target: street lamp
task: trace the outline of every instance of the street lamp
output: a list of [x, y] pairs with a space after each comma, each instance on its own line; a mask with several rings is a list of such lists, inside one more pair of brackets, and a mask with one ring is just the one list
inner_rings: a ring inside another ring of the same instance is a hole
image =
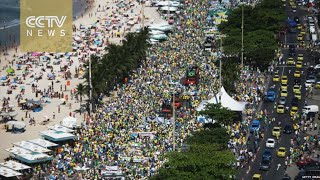
[[173, 123], [172, 135], [173, 137], [172, 136], [173, 144], [173, 150], [174, 152], [176, 148], [175, 139], [176, 139], [175, 136], [175, 100], [176, 88], [175, 84], [171, 83], [170, 85], [172, 86], [170, 89], [173, 94], [172, 105], [172, 125]]
[[219, 63], [219, 102], [221, 102], [221, 98], [222, 94], [221, 92], [222, 86], [222, 49], [223, 51], [222, 46], [222, 38], [224, 38], [227, 36], [223, 34], [217, 34], [219, 35], [215, 35], [219, 37], [220, 41], [220, 46], [218, 56], [220, 62]]
[[241, 28], [242, 32], [241, 39], [241, 45], [242, 43], [241, 48], [241, 68], [243, 73], [244, 67], [244, 4], [242, 4], [242, 24]]

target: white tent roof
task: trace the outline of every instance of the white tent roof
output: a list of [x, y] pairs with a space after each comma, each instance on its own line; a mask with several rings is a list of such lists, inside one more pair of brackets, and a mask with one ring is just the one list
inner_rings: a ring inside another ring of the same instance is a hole
[[48, 130], [46, 131], [41, 131], [40, 134], [42, 136], [46, 139], [50, 140], [51, 141], [57, 142], [58, 141], [73, 140], [76, 136], [72, 134], [63, 132], [61, 131]]
[[53, 159], [52, 156], [47, 155], [47, 154], [35, 152], [33, 152], [29, 150], [18, 147], [11, 147], [13, 148], [4, 149], [8, 152], [9, 152], [15, 156], [13, 157], [21, 161], [28, 163], [32, 163], [45, 161]]
[[222, 107], [224, 107], [229, 109], [232, 111], [241, 111], [241, 112], [245, 110], [245, 105], [248, 103], [244, 102], [239, 102], [235, 100], [225, 91], [224, 87], [222, 87], [220, 92], [218, 93], [211, 99], [210, 100], [201, 102], [199, 106], [197, 107], [197, 111], [200, 111], [204, 109], [207, 103], [214, 104], [220, 103], [219, 98], [219, 93], [221, 93], [221, 103]]
[[39, 138], [37, 139], [29, 140], [27, 141], [41, 146], [46, 148], [51, 147], [58, 146], [58, 144], [53, 143], [49, 141]]
[[64, 126], [68, 128], [72, 128], [77, 126], [77, 119], [73, 117], [72, 117], [68, 116], [70, 117], [66, 117], [62, 120], [62, 124], [60, 125]]
[[55, 125], [47, 127], [50, 129], [56, 131], [60, 131], [68, 133], [73, 132], [75, 131], [73, 130], [68, 128], [60, 125], [55, 124]]
[[21, 163], [11, 160], [9, 161], [8, 161], [0, 163], [0, 166], [4, 166], [14, 170], [17, 171], [26, 169], [30, 169], [31, 167]]
[[50, 152], [51, 150], [48, 149], [36, 144], [26, 141], [22, 141], [18, 142], [12, 144], [15, 146], [16, 146], [29, 150], [33, 152], [46, 153]]
[[18, 172], [13, 170], [6, 167], [0, 167], [0, 175], [5, 177], [7, 178], [14, 177], [22, 175], [22, 174]]

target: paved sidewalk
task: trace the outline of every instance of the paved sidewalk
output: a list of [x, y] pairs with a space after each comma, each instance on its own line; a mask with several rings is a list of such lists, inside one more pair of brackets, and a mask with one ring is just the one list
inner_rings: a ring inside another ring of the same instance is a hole
[[[312, 92], [314, 92], [314, 94], [312, 98], [307, 98], [308, 105], [316, 105], [320, 106], [320, 90], [316, 90], [316, 89]], [[287, 167], [286, 173], [293, 179], [297, 176], [300, 171], [294, 162]], [[306, 134], [313, 135], [317, 135], [319, 133], [319, 129], [320, 121], [318, 118], [318, 117], [320, 114], [317, 115], [316, 115], [315, 119], [313, 123], [313, 124], [316, 123], [318, 124], [318, 128], [315, 130], [313, 129], [310, 131], [309, 127], [306, 133]], [[320, 154], [319, 148], [315, 153], [313, 157], [311, 158], [317, 159], [317, 154]]]

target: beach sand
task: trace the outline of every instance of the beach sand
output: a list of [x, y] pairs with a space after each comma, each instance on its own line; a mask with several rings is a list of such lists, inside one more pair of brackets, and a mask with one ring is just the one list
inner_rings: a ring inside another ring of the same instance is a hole
[[[18, 107], [17, 101], [15, 98], [20, 91], [19, 84], [17, 88], [12, 94], [6, 94], [8, 86], [0, 86], [0, 97], [1, 101], [5, 97], [10, 97], [10, 104], [14, 106], [13, 109], [19, 114], [14, 118], [20, 122], [24, 117], [24, 121], [27, 125], [26, 130], [23, 134], [13, 134], [4, 130], [4, 123], [0, 124], [0, 136], [1, 140], [0, 147], [0, 162], [9, 156], [9, 153], [4, 150], [13, 146], [12, 143], [27, 140], [35, 139], [40, 137], [39, 132], [49, 129], [47, 127], [55, 124], [59, 124], [62, 119], [68, 116], [70, 112], [72, 112], [80, 107], [80, 103], [75, 101], [75, 99], [67, 101], [72, 103], [72, 108], [70, 109], [66, 106], [61, 104], [62, 100], [58, 98], [53, 98], [50, 103], [45, 103], [43, 110], [37, 113], [30, 111], [30, 118], [34, 117], [37, 125], [29, 125], [29, 118], [25, 118], [26, 113]], [[74, 21], [77, 28], [82, 24], [88, 26], [97, 20], [98, 17], [105, 17], [111, 13], [116, 7], [115, 1], [96, 0], [93, 7], [86, 12], [83, 16]], [[5, 67], [10, 65], [14, 54], [19, 55], [23, 54], [17, 47], [17, 51], [13, 49], [8, 50], [8, 55], [4, 56], [2, 51], [0, 57], [1, 61], [0, 77], [7, 75]], [[144, 11], [146, 19], [145, 21], [145, 25], [153, 23], [160, 23], [165, 22], [160, 16], [157, 11], [157, 8], [153, 7], [145, 7]], [[26, 91], [23, 98], [38, 100], [35, 96], [35, 93], [32, 93], [31, 85], [27, 85], [26, 83], [30, 82], [29, 77], [27, 77], [24, 85]], [[135, 1], [133, 1], [134, 6], [130, 9], [129, 17], [137, 18], [141, 11], [141, 6]], [[51, 80], [48, 80], [46, 76], [49, 72], [47, 69], [42, 79], [38, 81], [38, 86], [42, 89], [47, 88], [51, 84]], [[74, 77], [71, 81], [71, 85], [67, 87], [67, 91], [63, 92], [70, 97], [70, 90], [75, 88], [77, 84], [83, 81], [83, 80]], [[54, 90], [60, 90], [60, 86], [62, 85], [64, 90], [67, 81], [61, 78], [60, 83], [54, 83]], [[80, 65], [77, 57], [71, 57], [74, 63], [70, 68], [73, 75], [75, 72], [75, 67]], [[84, 119], [83, 114], [76, 113], [75, 116], [77, 119], [79, 125]], [[44, 116], [48, 116], [51, 121], [46, 125], [39, 125], [44, 120]], [[109, 38], [109, 41], [115, 43], [119, 43], [122, 37], [118, 38]], [[109, 9], [104, 12], [97, 12], [100, 3], [100, 10], [109, 6]], [[140, 24], [135, 24], [131, 29], [132, 32], [139, 28]], [[41, 73], [41, 67], [33, 68], [35, 73]], [[125, 23], [124, 28], [128, 27], [125, 22], [127, 18], [121, 18], [121, 23]], [[60, 65], [54, 65], [54, 70], [58, 71]], [[21, 70], [16, 70], [16, 74], [21, 74]], [[58, 107], [60, 104], [60, 113], [58, 113]], [[121, 34], [124, 33], [123, 29], [120, 30]], [[53, 113], [55, 113], [55, 119], [53, 119]], [[16, 69], [15, 64], [12, 68]], [[92, 17], [88, 15], [92, 13]], [[85, 96], [84, 100], [88, 98]]]

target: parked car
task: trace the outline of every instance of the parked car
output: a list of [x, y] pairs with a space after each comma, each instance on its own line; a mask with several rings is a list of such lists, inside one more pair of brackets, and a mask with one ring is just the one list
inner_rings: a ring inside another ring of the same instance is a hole
[[281, 105], [285, 105], [286, 103], [286, 97], [280, 97], [279, 100], [279, 104]]
[[260, 164], [260, 168], [258, 169], [266, 171], [270, 169], [271, 161], [272, 160], [265, 159], [264, 158]]
[[271, 138], [268, 138], [266, 142], [266, 147], [269, 148], [274, 148], [275, 146], [275, 141], [276, 143], [275, 139]]
[[302, 110], [302, 112], [308, 114], [310, 112], [318, 113], [319, 111], [319, 106], [317, 105], [307, 105], [309, 106], [305, 106]]
[[303, 160], [299, 160], [301, 161], [296, 162], [296, 166], [297, 165], [299, 169], [303, 168], [309, 164], [314, 163], [319, 163], [319, 162], [311, 158], [306, 158]]
[[270, 150], [265, 150], [262, 156], [262, 159], [265, 159], [272, 160], [272, 154]]
[[281, 127], [273, 127], [272, 132], [272, 136], [277, 136], [278, 137], [279, 136], [280, 138], [281, 131]]
[[259, 131], [260, 129], [260, 121], [258, 120], [254, 120], [252, 123], [251, 127], [250, 128], [250, 133], [253, 133], [255, 131]]
[[291, 134], [293, 130], [293, 127], [290, 125], [285, 125], [283, 132], [286, 134]]

